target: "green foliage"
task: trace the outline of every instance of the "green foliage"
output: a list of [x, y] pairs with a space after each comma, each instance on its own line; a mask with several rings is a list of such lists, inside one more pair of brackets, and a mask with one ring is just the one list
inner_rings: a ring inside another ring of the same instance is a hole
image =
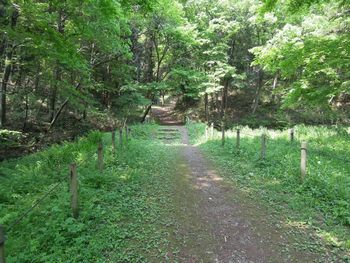
[[[317, 106], [321, 108], [334, 107], [334, 101], [345, 94], [349, 94], [348, 76], [347, 69], [349, 65], [348, 57], [350, 53], [349, 44], [350, 39], [346, 29], [349, 23], [349, 19], [345, 15], [346, 11], [345, 7], [339, 6], [339, 2], [330, 2], [326, 4], [318, 5], [314, 4], [315, 1], [302, 2], [308, 5], [314, 3], [313, 8], [308, 13], [299, 15], [299, 19], [290, 23], [286, 23], [283, 28], [277, 30], [276, 34], [264, 46], [252, 48], [252, 52], [256, 55], [255, 64], [261, 65], [268, 71], [274, 73], [280, 73], [288, 83], [285, 87], [280, 89], [279, 93], [283, 95], [285, 106], [290, 107], [301, 107], [306, 103], [313, 107]], [[300, 1], [289, 1], [293, 9], [301, 5]]]
[[[112, 153], [110, 135], [94, 132], [74, 143], [66, 143], [52, 147], [40, 153], [7, 162], [1, 164], [0, 176], [2, 181], [0, 188], [0, 223], [9, 226], [40, 197], [62, 180], [62, 184], [54, 191], [18, 224], [8, 231], [6, 244], [7, 262], [46, 262], [54, 259], [59, 262], [147, 262], [162, 261], [167, 251], [177, 250], [169, 245], [167, 229], [162, 226], [170, 224], [172, 220], [166, 212], [171, 208], [169, 193], [172, 178], [170, 168], [173, 157], [166, 147], [151, 140], [158, 126], [154, 125], [132, 126], [133, 138], [126, 144], [125, 140], [123, 149], [118, 148], [115, 157]], [[70, 196], [67, 190], [68, 164], [74, 161], [78, 163], [80, 215], [79, 219], [73, 219], [70, 214]], [[102, 138], [105, 146], [104, 154], [105, 170], [101, 174], [96, 167], [97, 144]]]

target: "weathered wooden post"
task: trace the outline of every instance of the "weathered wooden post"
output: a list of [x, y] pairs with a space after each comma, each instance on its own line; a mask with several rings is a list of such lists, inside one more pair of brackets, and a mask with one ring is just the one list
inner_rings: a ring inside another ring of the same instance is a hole
[[266, 134], [263, 134], [261, 138], [261, 159], [265, 159], [266, 157]]
[[116, 152], [116, 134], [114, 130], [112, 133], [112, 150], [114, 156]]
[[3, 226], [1, 224], [0, 226], [0, 263], [5, 263], [5, 231]]
[[307, 169], [307, 142], [302, 142], [301, 145], [301, 176], [302, 182], [305, 178]]
[[98, 168], [100, 172], [102, 172], [104, 167], [102, 166], [104, 166], [103, 159], [103, 145], [104, 144], [100, 143], [98, 145]]
[[121, 149], [123, 145], [123, 130], [121, 129], [119, 129], [119, 143]]
[[76, 163], [72, 163], [70, 166], [70, 183], [71, 201], [72, 214], [75, 219], [76, 219], [79, 217], [79, 213], [78, 196], [78, 186], [77, 171], [77, 167]]
[[208, 133], [209, 131], [208, 132], [208, 128], [209, 130], [208, 125], [206, 125], [205, 130], [205, 139], [207, 143], [208, 139]]
[[240, 147], [240, 129], [237, 129], [236, 143], [236, 147], [239, 151]]
[[225, 143], [225, 123], [226, 122], [222, 121], [222, 126], [221, 124], [222, 130], [222, 147], [224, 147]]
[[290, 141], [293, 142], [294, 140], [294, 128], [291, 128], [290, 131]]
[[211, 139], [214, 139], [214, 124], [212, 121], [211, 126]]

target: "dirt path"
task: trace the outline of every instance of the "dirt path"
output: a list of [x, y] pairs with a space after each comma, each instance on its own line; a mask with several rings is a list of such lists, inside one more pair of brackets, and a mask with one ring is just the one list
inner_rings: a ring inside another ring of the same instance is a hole
[[[225, 181], [202, 154], [197, 147], [190, 145], [187, 130], [184, 126], [173, 126], [162, 129], [163, 138], [167, 144], [173, 137], [176, 130], [181, 134], [182, 144], [168, 145], [179, 151], [179, 155], [175, 169], [177, 171], [176, 186], [174, 190], [174, 196], [176, 207], [175, 215], [179, 222], [174, 239], [180, 235], [183, 241], [178, 256], [181, 262], [233, 262], [237, 263], [264, 262], [328, 262], [326, 256], [304, 251], [300, 251], [294, 246], [295, 242], [303, 242], [295, 239], [285, 229], [277, 228], [273, 225], [273, 220], [264, 208], [244, 197], [242, 193], [231, 184]], [[164, 133], [169, 135], [164, 137]]]

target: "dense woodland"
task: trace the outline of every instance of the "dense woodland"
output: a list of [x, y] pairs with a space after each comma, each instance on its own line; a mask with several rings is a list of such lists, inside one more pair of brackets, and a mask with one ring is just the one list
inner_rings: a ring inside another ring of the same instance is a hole
[[304, 262], [350, 262], [350, 0], [0, 0], [0, 263], [37, 262]]
[[[286, 0], [282, 1], [236, 0], [211, 1], [207, 0], [102, 0], [96, 1], [62, 0], [0, 0], [0, 125], [3, 138], [21, 136], [25, 133], [56, 133], [55, 138], [72, 130], [88, 130], [92, 127], [105, 130], [122, 125], [126, 122], [143, 120], [153, 104], [168, 98], [176, 100], [178, 110], [191, 117], [214, 122], [219, 128], [224, 120], [228, 128], [233, 122], [254, 126], [286, 127], [299, 122], [328, 124], [347, 123], [349, 118], [350, 60], [350, 6], [347, 0], [328, 1], [324, 0]], [[65, 137], [75, 137], [76, 131]], [[46, 138], [42, 134], [35, 142]]]

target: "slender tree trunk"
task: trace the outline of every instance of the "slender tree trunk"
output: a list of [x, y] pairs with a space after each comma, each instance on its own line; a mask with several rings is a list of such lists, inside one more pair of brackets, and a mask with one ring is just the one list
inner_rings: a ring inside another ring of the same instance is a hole
[[6, 42], [7, 43], [5, 34], [3, 33], [0, 38], [1, 39], [0, 50], [0, 58], [2, 58], [5, 53], [6, 46]]
[[208, 99], [208, 95], [206, 92], [204, 98], [204, 102], [205, 106], [204, 104], [205, 112], [205, 119], [207, 123], [209, 120], [209, 107], [208, 103], [209, 105]]
[[[58, 86], [60, 82], [62, 79], [62, 71], [59, 64], [59, 61], [56, 62], [55, 77], [51, 90], [49, 101], [49, 121], [52, 122], [55, 116], [55, 112], [57, 97], [58, 90]], [[64, 34], [65, 28], [65, 20], [63, 17], [63, 12], [62, 8], [59, 12], [57, 20], [57, 31], [62, 35]]]
[[221, 108], [221, 119], [223, 122], [226, 112], [227, 105], [228, 89], [228, 82], [229, 81], [225, 80], [224, 87], [222, 91], [222, 95]]
[[25, 97], [25, 118], [24, 116], [22, 131], [25, 132], [27, 127], [28, 117], [29, 107], [29, 103], [28, 92], [26, 92]]
[[6, 112], [7, 108], [6, 101], [7, 91], [7, 87], [10, 76], [12, 64], [12, 47], [8, 47], [9, 50], [6, 55], [4, 71], [3, 76], [0, 87], [0, 127], [4, 127], [6, 123]]
[[274, 78], [272, 86], [272, 100], [275, 104], [277, 100], [276, 94], [275, 96], [274, 91], [277, 87], [279, 74], [278, 72], [277, 72]]
[[145, 120], [152, 107], [152, 104], [151, 104], [149, 105], [148, 105], [142, 117], [141, 122], [142, 123], [144, 123]]
[[68, 103], [69, 99], [68, 97], [62, 104], [54, 116], [52, 121], [51, 122], [49, 127], [48, 130], [51, 130], [52, 128], [55, 124], [62, 111]]
[[215, 112], [215, 102], [214, 95], [212, 92], [211, 96], [211, 100], [209, 101], [211, 101], [210, 105], [211, 111], [212, 112], [210, 113]]
[[148, 39], [146, 42], [146, 55], [145, 53], [146, 63], [145, 77], [144, 79], [145, 83], [149, 83], [153, 82], [154, 78], [154, 67], [153, 52], [154, 48], [153, 43], [151, 39]]
[[56, 66], [55, 75], [55, 79], [53, 82], [51, 89], [49, 100], [49, 120], [51, 123], [54, 118], [55, 111], [56, 107], [57, 93], [58, 89], [58, 85], [61, 79], [61, 70], [60, 70], [58, 65]]
[[256, 92], [252, 107], [252, 113], [254, 114], [256, 111], [258, 107], [261, 95], [263, 83], [263, 73], [262, 69], [260, 69], [258, 70], [257, 85]]
[[[0, 84], [0, 128], [4, 127], [6, 123], [6, 97], [7, 87], [10, 77], [12, 69], [12, 60], [14, 48], [15, 43], [12, 40], [12, 44], [9, 44], [7, 47], [3, 77]], [[18, 9], [14, 6], [11, 17], [11, 28], [14, 29], [17, 23], [19, 13]], [[10, 43], [9, 41], [7, 42]]]

